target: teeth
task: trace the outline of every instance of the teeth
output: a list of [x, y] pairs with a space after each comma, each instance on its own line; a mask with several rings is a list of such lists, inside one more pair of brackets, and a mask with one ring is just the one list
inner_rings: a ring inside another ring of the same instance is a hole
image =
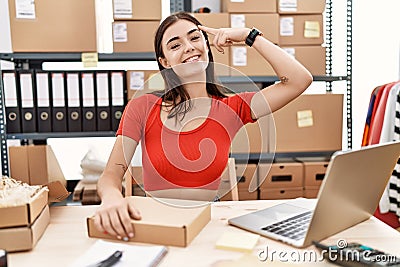
[[196, 56], [189, 58], [183, 62], [192, 62], [198, 59], [199, 57], [200, 56]]

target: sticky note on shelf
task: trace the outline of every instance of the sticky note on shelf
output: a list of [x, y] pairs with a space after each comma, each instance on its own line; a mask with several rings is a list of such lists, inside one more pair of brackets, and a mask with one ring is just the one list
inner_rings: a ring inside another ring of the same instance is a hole
[[256, 234], [243, 232], [243, 233], [237, 232], [239, 233], [233, 232], [225, 232], [217, 241], [215, 247], [219, 249], [223, 249], [230, 250], [245, 252], [251, 252], [257, 243], [260, 236]]

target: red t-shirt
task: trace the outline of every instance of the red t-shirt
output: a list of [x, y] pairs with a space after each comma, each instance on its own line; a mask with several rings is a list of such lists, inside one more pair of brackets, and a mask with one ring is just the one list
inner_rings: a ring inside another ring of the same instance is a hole
[[117, 135], [127, 136], [141, 143], [142, 150], [143, 181], [145, 190], [159, 190], [177, 188], [192, 188], [217, 189], [219, 185], [219, 178], [226, 166], [230, 149], [231, 142], [237, 132], [244, 124], [256, 121], [251, 118], [250, 102], [256, 92], [246, 92], [223, 98], [213, 97], [210, 110], [208, 116], [200, 126], [192, 130], [184, 132], [176, 132], [165, 126], [160, 117], [162, 98], [151, 94], [147, 94], [129, 101], [122, 116]]

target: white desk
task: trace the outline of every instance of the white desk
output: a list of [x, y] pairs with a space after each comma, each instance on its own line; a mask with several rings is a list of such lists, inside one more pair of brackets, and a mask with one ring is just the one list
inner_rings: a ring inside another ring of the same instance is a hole
[[[67, 266], [86, 251], [97, 239], [88, 237], [86, 226], [86, 217], [92, 215], [98, 206], [59, 206], [50, 208], [51, 221], [44, 234], [33, 250], [28, 252], [12, 253], [8, 255], [9, 267], [38, 266]], [[212, 219], [187, 248], [170, 247], [167, 255], [159, 266], [214, 266], [217, 261], [226, 261], [239, 259], [245, 253], [217, 249], [213, 248], [218, 238], [226, 231], [244, 231], [226, 224], [228, 218], [244, 214], [252, 211], [281, 203], [281, 200], [260, 200], [256, 201], [218, 202], [212, 204]], [[372, 218], [364, 222], [326, 239], [323, 243], [334, 244], [341, 238], [349, 242], [358, 242], [395, 255], [400, 256], [400, 233], [375, 218]], [[253, 252], [254, 256], [268, 245], [268, 250], [285, 251], [293, 251], [297, 249], [278, 242], [262, 237]], [[313, 265], [332, 265], [325, 261]], [[315, 248], [311, 246], [307, 250]], [[263, 262], [263, 266], [269, 263]]]

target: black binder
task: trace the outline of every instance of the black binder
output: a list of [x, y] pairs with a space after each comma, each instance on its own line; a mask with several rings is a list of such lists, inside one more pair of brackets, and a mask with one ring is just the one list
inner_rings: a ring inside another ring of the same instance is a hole
[[112, 72], [111, 73], [111, 123], [112, 129], [113, 131], [117, 131], [119, 124], [124, 108], [126, 102], [125, 91], [126, 80], [126, 76], [124, 71], [114, 71]]
[[21, 133], [21, 128], [20, 111], [18, 101], [19, 103], [19, 91], [17, 87], [17, 76], [15, 71], [2, 71], [3, 80], [4, 96], [4, 101], [6, 117], [6, 133]]
[[18, 84], [17, 86], [20, 90], [21, 119], [22, 133], [32, 133], [37, 131], [36, 126], [36, 112], [34, 83], [33, 76], [34, 78], [33, 71], [21, 70], [17, 72], [18, 74], [17, 78]]
[[68, 132], [82, 132], [82, 117], [80, 89], [80, 77], [79, 73], [75, 72], [66, 73], [67, 85], [67, 100]]
[[111, 131], [111, 126], [110, 105], [110, 100], [109, 96], [110, 92], [109, 88], [110, 88], [109, 76], [108, 72], [96, 72], [96, 105], [97, 113], [96, 117], [97, 121], [97, 131]]
[[52, 110], [52, 124], [54, 132], [67, 132], [66, 104], [65, 97], [65, 81], [64, 76], [66, 75], [62, 72], [51, 72], [51, 92], [52, 106], [51, 104]]
[[95, 95], [95, 84], [94, 73], [83, 72], [85, 73], [81, 73], [82, 95], [82, 123], [83, 121], [82, 130], [85, 131], [96, 131], [96, 118]]
[[49, 77], [49, 73], [44, 71], [35, 71], [35, 78], [36, 99], [37, 115], [37, 128], [38, 132], [52, 132], [51, 117], [50, 94]]

